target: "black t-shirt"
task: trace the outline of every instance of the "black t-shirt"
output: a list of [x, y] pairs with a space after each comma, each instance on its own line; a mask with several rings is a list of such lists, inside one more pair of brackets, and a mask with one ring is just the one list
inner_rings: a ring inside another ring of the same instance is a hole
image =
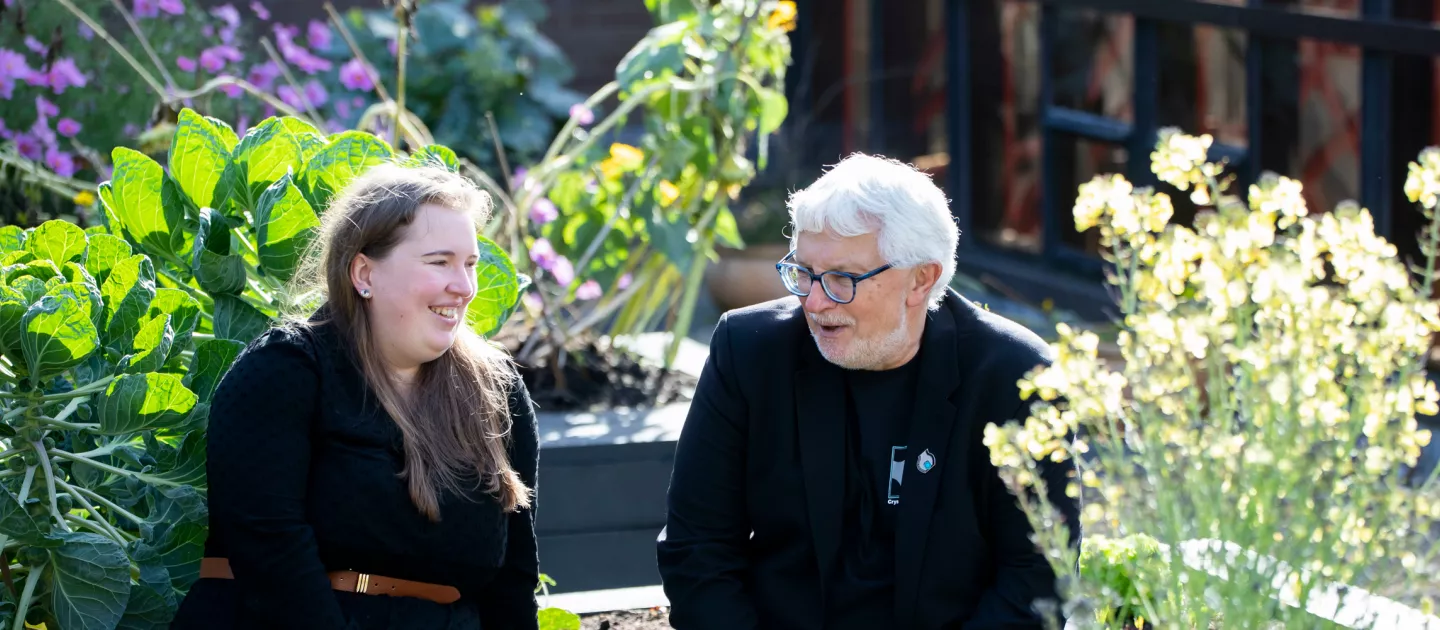
[[907, 464], [914, 459], [908, 451], [907, 444], [919, 365], [918, 356], [901, 367], [883, 371], [846, 371], [846, 462], [844, 519], [840, 561], [829, 581], [826, 628], [833, 630], [888, 628], [894, 626], [895, 526]]

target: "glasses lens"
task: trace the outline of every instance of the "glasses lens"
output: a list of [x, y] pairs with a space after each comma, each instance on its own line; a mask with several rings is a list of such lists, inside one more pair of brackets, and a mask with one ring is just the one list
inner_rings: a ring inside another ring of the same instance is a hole
[[840, 303], [846, 303], [854, 299], [855, 291], [855, 285], [854, 280], [846, 276], [827, 273], [821, 277], [827, 294], [833, 300]]
[[801, 270], [796, 266], [787, 264], [780, 267], [780, 274], [782, 281], [788, 290], [798, 295], [807, 295], [810, 289], [811, 279], [809, 275]]

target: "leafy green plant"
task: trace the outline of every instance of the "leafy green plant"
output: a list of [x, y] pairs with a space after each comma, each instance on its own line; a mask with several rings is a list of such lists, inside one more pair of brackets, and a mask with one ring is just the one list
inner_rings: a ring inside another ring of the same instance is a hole
[[[490, 229], [536, 279], [535, 298], [526, 310], [533, 332], [519, 353], [521, 361], [564, 350], [567, 341], [604, 323], [611, 333], [638, 332], [662, 324], [676, 333], [666, 359], [671, 362], [689, 327], [704, 270], [719, 244], [743, 247], [730, 204], [766, 163], [768, 136], [777, 130], [789, 111], [782, 85], [791, 54], [787, 32], [793, 27], [794, 4], [769, 0], [740, 0], [731, 2], [646, 2], [659, 24], [619, 63], [616, 80], [595, 93], [574, 113], [539, 162], [515, 176], [513, 194], [504, 197], [511, 214]], [[618, 132], [637, 111], [641, 115], [640, 140], [633, 145], [620, 142]], [[615, 98], [614, 110], [590, 127], [593, 109]]]
[[5, 469], [0, 474], [0, 563], [15, 563], [0, 594], [0, 623], [19, 629], [26, 620], [64, 629], [160, 628], [166, 625], [180, 595], [196, 577], [206, 531], [204, 418], [214, 386], [241, 348], [241, 343], [197, 334], [202, 315], [198, 301], [184, 290], [160, 287], [151, 261], [118, 237], [51, 220], [27, 231], [11, 225], [0, 229], [0, 431]]

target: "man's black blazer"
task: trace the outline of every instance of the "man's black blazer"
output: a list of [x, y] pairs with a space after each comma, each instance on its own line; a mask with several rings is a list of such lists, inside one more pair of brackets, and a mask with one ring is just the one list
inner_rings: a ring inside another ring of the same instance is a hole
[[[844, 385], [842, 369], [822, 358], [809, 332], [797, 298], [786, 298], [727, 313], [720, 320], [678, 447], [669, 490], [667, 524], [658, 541], [658, 564], [671, 609], [670, 623], [679, 630], [822, 629], [825, 607], [823, 581], [840, 559], [844, 473]], [[1052, 360], [1048, 346], [1035, 334], [948, 291], [941, 308], [929, 312], [922, 339], [921, 368], [907, 453], [932, 452], [936, 466], [924, 475], [908, 469], [901, 496], [895, 540], [895, 627], [922, 630], [1038, 629], [1044, 627], [1031, 602], [1056, 598], [1054, 574], [1031, 540], [1029, 525], [991, 463], [982, 437], [986, 424], [1023, 420], [1029, 413], [1015, 383], [1029, 370]], [[1072, 542], [1078, 541], [1078, 504], [1064, 496], [1065, 481], [1074, 465], [1057, 465], [1045, 470], [1050, 494], [1072, 527]]]

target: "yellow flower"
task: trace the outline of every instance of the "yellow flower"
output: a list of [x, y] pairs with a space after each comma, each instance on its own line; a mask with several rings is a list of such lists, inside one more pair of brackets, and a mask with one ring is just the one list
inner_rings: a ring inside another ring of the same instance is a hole
[[793, 31], [796, 27], [795, 23], [797, 12], [796, 3], [791, 0], [782, 0], [768, 18], [766, 26], [770, 29], [780, 29], [787, 32]]
[[662, 207], [668, 207], [676, 201], [680, 195], [680, 189], [668, 180], [662, 180], [658, 187], [658, 198]]
[[88, 190], [82, 190], [73, 196], [73, 202], [79, 206], [90, 206], [94, 204], [96, 200], [95, 194]]
[[613, 143], [610, 148], [610, 159], [615, 161], [619, 166], [625, 170], [633, 170], [639, 168], [643, 165], [644, 157], [644, 153], [640, 149], [633, 146], [621, 143]]

